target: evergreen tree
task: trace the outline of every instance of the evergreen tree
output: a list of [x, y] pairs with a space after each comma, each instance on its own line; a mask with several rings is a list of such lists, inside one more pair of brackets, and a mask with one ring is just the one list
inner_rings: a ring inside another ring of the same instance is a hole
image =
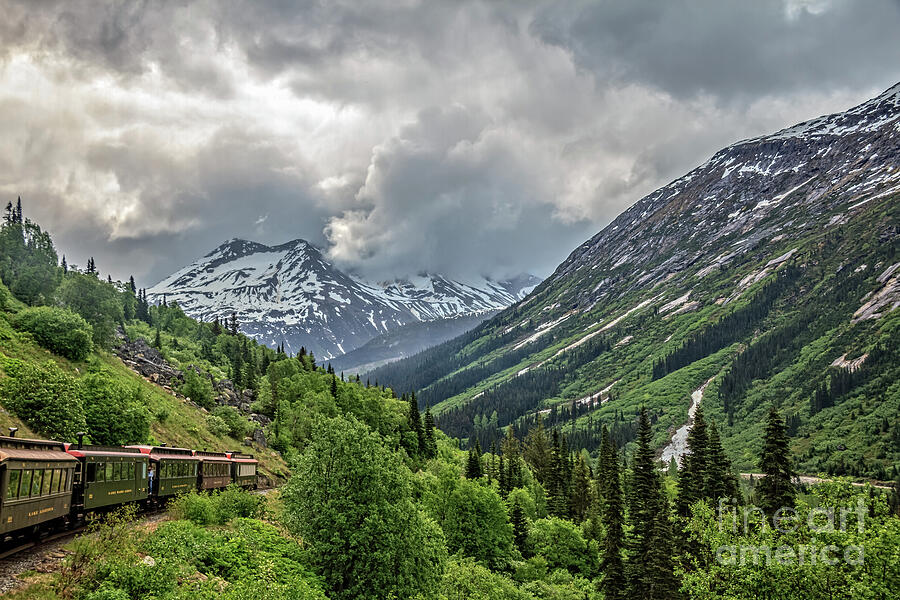
[[135, 281], [133, 275], [129, 277], [129, 282], [128, 287], [132, 294], [135, 294], [137, 289]]
[[154, 339], [153, 346], [158, 349], [162, 350], [161, 332], [159, 326], [157, 326]]
[[707, 486], [705, 495], [715, 504], [719, 498], [737, 498], [739, 494], [737, 480], [733, 472], [731, 463], [725, 454], [715, 422], [711, 422], [709, 426], [706, 482]]
[[429, 408], [426, 408], [424, 419], [424, 432], [426, 447], [425, 458], [432, 459], [437, 456], [437, 445], [434, 431], [435, 429], [435, 424], [433, 416]]
[[229, 323], [229, 332], [234, 336], [238, 335], [238, 323], [237, 316], [236, 312], [232, 312]]
[[781, 507], [793, 507], [796, 492], [792, 482], [793, 472], [789, 455], [789, 440], [784, 422], [774, 405], [768, 415], [764, 436], [764, 445], [761, 456], [760, 463], [761, 470], [766, 475], [757, 483], [758, 501], [765, 514], [771, 515]]
[[541, 484], [547, 487], [550, 473], [552, 469], [552, 458], [550, 446], [544, 429], [542, 420], [539, 419], [536, 426], [529, 430], [525, 442], [525, 449], [524, 456], [526, 461], [531, 467], [536, 477]]
[[481, 450], [478, 441], [476, 440], [475, 445], [469, 449], [468, 459], [467, 463], [466, 474], [466, 479], [479, 479], [483, 474], [481, 464]]
[[331, 387], [330, 389], [332, 397], [336, 399], [338, 396], [338, 388], [336, 375], [333, 372], [331, 375]]
[[8, 202], [6, 206], [4, 220], [6, 225], [11, 225], [14, 223], [13, 218], [13, 206], [12, 202]]
[[17, 197], [17, 206], [15, 214], [15, 218], [14, 223], [21, 225], [23, 224], [23, 213], [21, 197]]
[[603, 576], [599, 586], [606, 600], [624, 600], [627, 596], [627, 582], [625, 576], [622, 554], [625, 545], [624, 534], [624, 502], [616, 448], [610, 437], [605, 424], [601, 430], [601, 452], [598, 465], [601, 515], [605, 530], [601, 568]]
[[93, 257], [90, 257], [87, 264], [86, 271], [88, 274], [92, 274], [92, 275], [96, 274], [96, 268], [95, 264], [94, 259]]
[[409, 398], [408, 403], [409, 401], [408, 423], [411, 431], [415, 433], [417, 441], [419, 455], [424, 455], [426, 450], [426, 443], [422, 421], [415, 393], [412, 393]]
[[551, 515], [561, 518], [569, 518], [569, 498], [568, 489], [570, 481], [566, 477], [566, 469], [565, 464], [567, 459], [558, 429], [554, 429], [552, 433], [551, 460], [549, 475], [546, 486], [548, 493], [548, 509]]
[[589, 468], [584, 458], [583, 454], [579, 454], [572, 476], [571, 509], [571, 513], [573, 520], [577, 523], [583, 522], [587, 517], [591, 506], [593, 502], [593, 492]]
[[62, 269], [64, 274], [68, 274], [68, 266], [67, 262], [66, 257], [64, 254], [62, 258], [61, 267]]
[[674, 571], [674, 545], [668, 500], [664, 494], [660, 494], [659, 510], [654, 519], [652, 529], [653, 542], [650, 547], [650, 552], [644, 557], [647, 570], [647, 598], [663, 600], [672, 600], [678, 598], [680, 585]]
[[668, 578], [675, 581], [671, 569], [671, 559], [667, 563], [660, 558], [664, 555], [671, 557], [674, 550], [670, 533], [666, 536], [669, 518], [667, 504], [664, 500], [660, 478], [656, 468], [649, 416], [646, 407], [642, 406], [639, 417], [637, 447], [632, 460], [632, 473], [629, 494], [629, 518], [632, 524], [630, 547], [626, 568], [630, 595], [638, 598], [668, 600], [673, 596], [663, 594], [661, 590], [668, 587], [661, 584], [662, 580]]
[[505, 479], [509, 492], [510, 490], [523, 486], [523, 475], [520, 455], [521, 451], [519, 440], [515, 436], [511, 425], [506, 436], [501, 444], [501, 450], [504, 460], [504, 465], [506, 470]]
[[707, 457], [708, 435], [702, 407], [698, 405], [687, 440], [687, 451], [682, 460], [682, 468], [679, 473], [676, 513], [684, 518], [690, 515], [690, 507], [699, 500], [705, 499], [707, 489], [706, 478], [708, 470]]
[[514, 542], [520, 553], [525, 557], [527, 550], [527, 546], [528, 528], [526, 519], [523, 511], [517, 499], [513, 499], [512, 505], [510, 511], [510, 519], [513, 529]]

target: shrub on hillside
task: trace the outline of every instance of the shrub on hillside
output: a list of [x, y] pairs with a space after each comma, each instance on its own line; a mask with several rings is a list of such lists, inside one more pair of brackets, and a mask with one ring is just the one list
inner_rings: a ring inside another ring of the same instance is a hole
[[253, 518], [261, 515], [263, 498], [235, 486], [230, 486], [224, 490], [207, 494], [201, 494], [194, 492], [181, 496], [174, 502], [171, 511], [176, 518], [191, 521], [199, 525], [223, 525], [237, 518]]
[[84, 402], [87, 430], [93, 443], [114, 446], [146, 442], [150, 432], [150, 414], [146, 407], [142, 392], [138, 386], [127, 386], [106, 372], [88, 374], [79, 381], [79, 388]]
[[219, 406], [212, 410], [212, 416], [217, 417], [223, 421], [227, 427], [227, 434], [236, 439], [240, 439], [247, 435], [250, 431], [251, 425], [235, 408], [228, 406]]
[[33, 429], [43, 435], [60, 440], [74, 440], [75, 434], [85, 428], [85, 418], [83, 405], [76, 380], [67, 374], [54, 361], [48, 361], [42, 365], [33, 364], [14, 359], [5, 359], [2, 364], [6, 376], [0, 382], [0, 398], [5, 406], [21, 418]]
[[24, 309], [14, 318], [14, 326], [18, 329], [30, 333], [37, 342], [46, 349], [72, 360], [83, 360], [89, 355], [93, 348], [92, 339], [93, 331], [91, 325], [79, 315], [66, 309], [44, 306]]
[[197, 404], [208, 409], [212, 408], [213, 404], [213, 388], [211, 382], [205, 377], [197, 374], [194, 370], [193, 365], [184, 370], [184, 383], [181, 387], [181, 393]]
[[206, 424], [211, 434], [217, 437], [226, 437], [229, 433], [229, 429], [227, 424], [221, 417], [214, 415], [208, 415], [206, 418]]

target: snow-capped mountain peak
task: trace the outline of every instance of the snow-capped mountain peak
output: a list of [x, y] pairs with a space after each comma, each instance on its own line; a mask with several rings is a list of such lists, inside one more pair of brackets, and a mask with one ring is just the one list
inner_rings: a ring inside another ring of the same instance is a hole
[[509, 281], [498, 282], [483, 278], [463, 282], [437, 274], [424, 274], [395, 281], [375, 283], [342, 272], [327, 261], [315, 246], [300, 238], [274, 247], [233, 237], [208, 254], [176, 272], [148, 290], [149, 299], [158, 302], [164, 298], [176, 302], [190, 315], [208, 321], [237, 311], [242, 331], [268, 345], [284, 344], [287, 350], [296, 351], [303, 345], [325, 359], [351, 351], [376, 336], [415, 321], [430, 321], [492, 312], [506, 307], [521, 299], [540, 282], [531, 275], [523, 275]]

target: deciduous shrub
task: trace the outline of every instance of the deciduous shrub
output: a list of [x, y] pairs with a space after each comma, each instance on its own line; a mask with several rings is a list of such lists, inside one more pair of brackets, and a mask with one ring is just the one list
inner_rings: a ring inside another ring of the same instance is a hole
[[149, 435], [150, 417], [139, 386], [129, 387], [106, 372], [88, 374], [79, 381], [79, 388], [84, 402], [87, 430], [93, 443], [105, 445], [124, 445], [145, 442]]
[[10, 409], [31, 427], [43, 435], [65, 441], [74, 440], [75, 434], [85, 428], [85, 417], [83, 405], [75, 379], [67, 374], [53, 361], [47, 361], [42, 366], [13, 359], [4, 359], [2, 364], [6, 377], [0, 380], [0, 397], [6, 407]]
[[92, 338], [93, 332], [92, 326], [79, 315], [67, 309], [45, 306], [24, 309], [14, 318], [14, 325], [17, 329], [29, 332], [40, 345], [53, 352], [72, 360], [83, 360], [89, 355], [93, 348]]
[[184, 383], [181, 387], [181, 393], [197, 404], [208, 409], [213, 407], [213, 390], [211, 382], [206, 377], [196, 374], [192, 365], [184, 371]]

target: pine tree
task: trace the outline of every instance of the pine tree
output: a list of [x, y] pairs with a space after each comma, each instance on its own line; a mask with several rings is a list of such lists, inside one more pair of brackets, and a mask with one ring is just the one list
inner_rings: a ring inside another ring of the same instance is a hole
[[715, 504], [719, 498], [737, 498], [739, 494], [737, 480], [733, 472], [731, 463], [725, 453], [714, 420], [709, 426], [706, 481], [707, 487], [705, 495]]
[[682, 468], [679, 473], [676, 507], [677, 514], [683, 517], [689, 517], [691, 507], [695, 502], [705, 499], [707, 490], [706, 477], [708, 471], [707, 464], [707, 457], [708, 435], [702, 407], [698, 405], [687, 440], [687, 451], [682, 460]]
[[512, 426], [507, 429], [507, 434], [501, 445], [501, 450], [504, 460], [506, 472], [505, 479], [509, 491], [522, 486], [523, 482], [523, 475], [520, 455], [521, 451], [519, 440], [515, 437]]
[[546, 486], [548, 493], [548, 510], [551, 515], [561, 518], [569, 518], [569, 496], [568, 491], [569, 481], [566, 477], [566, 470], [565, 463], [567, 459], [558, 430], [554, 429], [552, 433], [551, 460], [549, 475]]
[[90, 257], [87, 264], [86, 271], [89, 274], [96, 274], [96, 268], [95, 264], [94, 259], [93, 257]]
[[17, 197], [17, 206], [15, 216], [15, 223], [21, 225], [23, 224], [23, 213], [21, 197]]
[[583, 522], [587, 517], [591, 506], [593, 502], [593, 491], [590, 476], [590, 471], [582, 454], [579, 454], [572, 476], [571, 509], [571, 513], [573, 520], [577, 523]]
[[161, 332], [159, 327], [157, 326], [154, 339], [153, 346], [158, 349], [162, 350]]
[[598, 468], [600, 496], [600, 511], [605, 530], [601, 568], [603, 576], [599, 586], [606, 600], [624, 600], [627, 596], [627, 581], [625, 575], [622, 554], [625, 545], [624, 534], [624, 503], [616, 448], [609, 436], [607, 428], [604, 424], [601, 430], [601, 448]]
[[330, 389], [332, 397], [336, 399], [338, 396], [338, 387], [336, 374], [332, 373], [331, 376], [331, 389]]
[[[633, 456], [628, 515], [632, 524], [631, 547], [626, 566], [630, 596], [652, 600], [669, 600], [672, 596], [658, 595], [659, 581], [665, 577], [665, 569], [671, 566], [671, 562], [665, 564], [659, 560], [662, 554], [672, 555], [674, 549], [670, 537], [664, 536], [668, 521], [668, 507], [664, 499], [654, 457], [654, 451], [651, 445], [652, 435], [649, 417], [646, 407], [641, 406], [639, 419], [637, 447]], [[668, 576], [674, 580], [674, 574]]]
[[536, 426], [529, 430], [525, 442], [525, 449], [524, 456], [527, 463], [531, 466], [533, 471], [539, 482], [547, 488], [548, 482], [552, 468], [552, 458], [551, 451], [542, 420], [539, 418]]
[[652, 536], [653, 542], [650, 547], [650, 551], [644, 558], [647, 570], [647, 598], [663, 600], [670, 600], [678, 598], [680, 585], [674, 571], [674, 543], [668, 502], [664, 494], [660, 494], [659, 510], [655, 516], [652, 528]]
[[229, 326], [229, 332], [234, 336], [238, 335], [238, 323], [237, 316], [236, 312], [232, 312], [230, 319]]
[[768, 515], [772, 515], [781, 507], [793, 507], [796, 491], [792, 482], [793, 472], [789, 455], [789, 440], [784, 422], [774, 405], [769, 412], [764, 435], [764, 445], [761, 456], [760, 463], [761, 470], [766, 475], [758, 483], [757, 487], [759, 507]]
[[68, 274], [68, 266], [67, 262], [66, 257], [65, 255], [62, 256], [61, 267], [62, 269], [64, 274]]
[[481, 464], [481, 450], [478, 441], [476, 440], [475, 445], [469, 449], [468, 459], [467, 463], [466, 474], [466, 479], [479, 479], [483, 474]]
[[527, 551], [528, 525], [523, 511], [516, 498], [514, 499], [510, 511], [510, 519], [513, 529], [513, 536], [514, 542], [519, 551], [524, 557]]
[[135, 294], [137, 289], [135, 281], [133, 275], [129, 277], [129, 282], [128, 286], [133, 295], [134, 294]]
[[426, 446], [425, 458], [432, 459], [437, 456], [437, 445], [434, 431], [435, 427], [434, 419], [429, 407], [426, 409], [424, 420], [424, 431]]
[[13, 216], [13, 211], [14, 211], [12, 202], [8, 202], [5, 210], [6, 214], [5, 213], [4, 220], [7, 225], [11, 225], [14, 223]]
[[415, 433], [417, 441], [419, 455], [423, 455], [426, 450], [426, 443], [422, 421], [415, 393], [412, 393], [409, 398], [408, 424], [411, 430]]

